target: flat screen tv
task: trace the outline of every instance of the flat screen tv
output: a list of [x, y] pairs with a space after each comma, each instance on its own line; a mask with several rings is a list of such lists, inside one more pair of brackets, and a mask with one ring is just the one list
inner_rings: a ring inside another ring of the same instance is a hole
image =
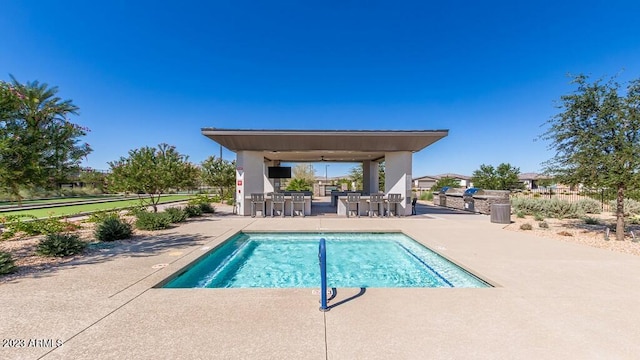
[[291, 167], [268, 167], [268, 178], [291, 178]]

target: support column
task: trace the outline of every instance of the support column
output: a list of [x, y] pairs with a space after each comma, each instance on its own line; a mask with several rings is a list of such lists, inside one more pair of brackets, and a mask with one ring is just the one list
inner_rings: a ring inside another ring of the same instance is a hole
[[379, 167], [379, 163], [374, 161], [363, 161], [362, 165], [363, 169], [363, 191], [370, 194], [379, 192], [379, 176], [378, 172]]
[[265, 171], [264, 158], [261, 152], [249, 151], [240, 151], [237, 153], [236, 184], [236, 202], [238, 205], [238, 214], [246, 216], [250, 214], [251, 210], [250, 205], [250, 199], [245, 199], [252, 193], [264, 193], [265, 177], [266, 179]]
[[403, 209], [398, 211], [405, 215], [411, 215], [411, 199], [412, 163], [412, 152], [402, 151], [404, 152], [391, 152], [385, 154], [385, 194], [396, 193], [402, 194], [404, 200], [401, 205]]

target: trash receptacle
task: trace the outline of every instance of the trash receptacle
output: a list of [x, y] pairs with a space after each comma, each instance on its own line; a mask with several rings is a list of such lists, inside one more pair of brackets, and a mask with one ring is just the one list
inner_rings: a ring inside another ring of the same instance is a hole
[[480, 189], [476, 188], [469, 188], [463, 193], [464, 210], [472, 212], [475, 212], [475, 201], [473, 197], [473, 195], [477, 193]]
[[446, 191], [450, 188], [447, 186], [443, 187], [442, 187], [439, 194], [439, 205], [445, 207], [446, 207], [446, 194], [445, 196]]
[[490, 208], [490, 218], [492, 223], [506, 224], [510, 224], [511, 222], [510, 218], [511, 214], [511, 204], [492, 204]]

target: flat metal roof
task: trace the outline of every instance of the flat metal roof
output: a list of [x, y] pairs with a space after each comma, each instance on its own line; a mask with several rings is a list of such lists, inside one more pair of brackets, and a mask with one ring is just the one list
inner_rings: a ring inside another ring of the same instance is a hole
[[316, 162], [321, 161], [344, 162], [358, 162], [366, 160], [382, 160], [385, 153], [401, 151], [417, 152], [448, 135], [448, 130], [269, 130], [201, 128], [202, 134], [213, 140], [231, 151], [261, 151], [266, 159], [290, 162]]

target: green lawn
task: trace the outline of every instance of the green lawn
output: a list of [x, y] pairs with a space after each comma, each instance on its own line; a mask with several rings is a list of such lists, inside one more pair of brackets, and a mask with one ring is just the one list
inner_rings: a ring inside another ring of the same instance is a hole
[[[80, 213], [91, 212], [103, 210], [110, 210], [119, 208], [123, 208], [140, 205], [140, 202], [137, 198], [132, 200], [112, 201], [112, 202], [88, 204], [64, 206], [40, 209], [6, 212], [7, 215], [32, 215], [42, 219], [50, 216], [63, 216], [74, 215]], [[160, 203], [163, 203], [190, 199], [193, 195], [168, 195], [161, 198]]]
[[[51, 204], [69, 202], [73, 202], [95, 200], [100, 200], [121, 197], [117, 195], [97, 195], [95, 196], [90, 196], [68, 197], [51, 199], [47, 199], [23, 200], [21, 205], [34, 205]], [[0, 206], [6, 206], [17, 205], [17, 202], [0, 201]]]

